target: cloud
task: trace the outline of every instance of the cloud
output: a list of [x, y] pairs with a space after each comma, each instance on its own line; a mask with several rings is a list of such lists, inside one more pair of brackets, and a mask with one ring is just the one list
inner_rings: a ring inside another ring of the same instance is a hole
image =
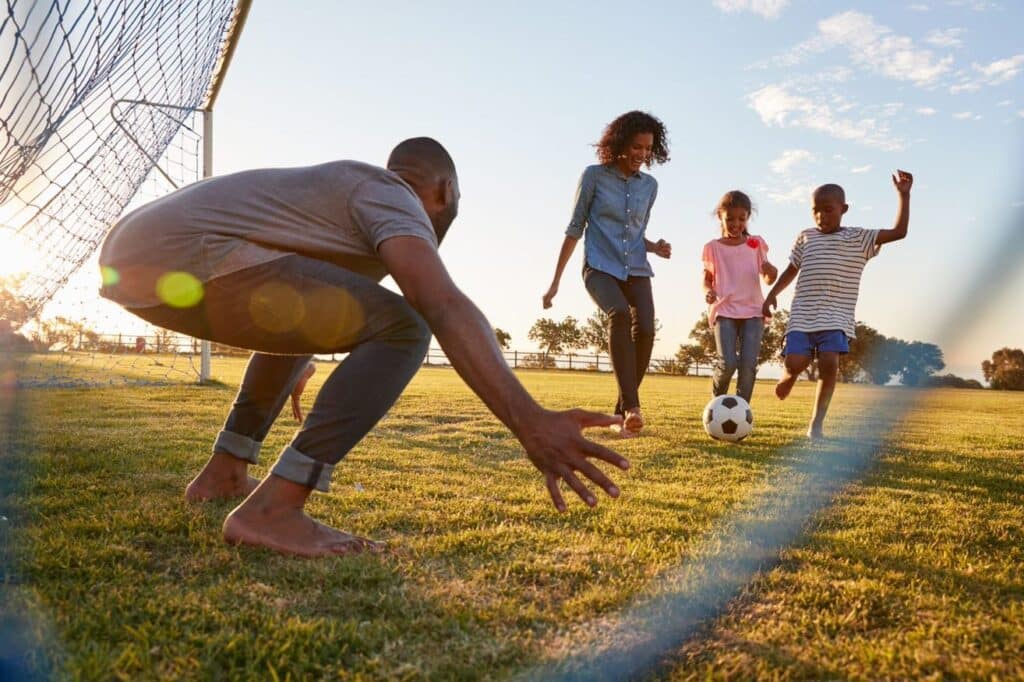
[[931, 50], [915, 46], [911, 38], [895, 34], [889, 27], [874, 22], [873, 16], [850, 10], [817, 22], [818, 33], [770, 62], [776, 66], [792, 66], [804, 60], [807, 56], [836, 48], [845, 49], [855, 65], [894, 80], [911, 82], [922, 87], [930, 85], [950, 70], [953, 60], [951, 56], [939, 58]]
[[1019, 110], [1017, 113], [1019, 117], [1024, 118], [1024, 110]]
[[908, 6], [908, 10], [920, 12], [925, 12], [930, 11], [930, 7], [926, 4], [922, 3], [913, 3]]
[[916, 109], [917, 113], [924, 116], [931, 116], [937, 114], [937, 109], [930, 107], [920, 107]]
[[811, 195], [816, 186], [809, 184], [794, 184], [787, 187], [758, 187], [758, 192], [772, 201], [781, 204], [790, 204], [809, 203]]
[[939, 47], [952, 48], [961, 47], [963, 43], [960, 37], [966, 30], [962, 28], [952, 28], [944, 30], [932, 30], [924, 40], [929, 44]]
[[975, 114], [970, 111], [966, 111], [962, 112], [953, 113], [952, 117], [957, 120], [979, 120], [982, 118], [980, 114]]
[[1012, 79], [1024, 68], [1024, 54], [1018, 54], [1011, 57], [995, 61], [987, 65], [981, 65], [975, 64], [972, 66], [985, 77], [987, 83], [992, 85], [1002, 83]]
[[1008, 99], [1005, 99], [998, 102], [997, 101], [997, 106], [1002, 107], [1007, 107], [1013, 104], [1012, 100]]
[[770, 162], [770, 166], [773, 172], [777, 174], [785, 174], [789, 172], [792, 167], [803, 161], [809, 161], [815, 159], [812, 153], [803, 149], [784, 150], [780, 157]]
[[747, 96], [748, 105], [756, 111], [765, 125], [786, 128], [804, 128], [825, 133], [837, 138], [851, 141], [886, 150], [901, 150], [905, 146], [902, 140], [890, 136], [887, 124], [872, 118], [838, 118], [830, 106], [822, 101], [790, 92], [787, 85], [767, 85]]
[[991, 9], [995, 9], [1000, 8], [998, 4], [989, 0], [947, 0], [947, 4], [950, 6], [959, 7], [966, 7], [975, 11], [985, 11]]
[[866, 173], [872, 169], [872, 165], [868, 164], [869, 165], [865, 165], [851, 168], [849, 172], [856, 174]]
[[777, 18], [785, 7], [789, 4], [789, 0], [714, 0], [714, 6], [720, 10], [729, 13], [734, 13], [748, 11], [769, 19], [773, 19]]

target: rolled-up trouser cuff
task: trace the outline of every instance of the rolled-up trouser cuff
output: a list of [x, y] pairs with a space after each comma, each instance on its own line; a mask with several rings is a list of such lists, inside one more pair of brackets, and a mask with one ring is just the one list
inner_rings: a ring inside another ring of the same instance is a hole
[[224, 452], [237, 458], [254, 464], [258, 462], [258, 455], [262, 445], [262, 441], [256, 441], [243, 435], [224, 430], [218, 434], [214, 444], [214, 452]]
[[328, 491], [334, 465], [310, 458], [291, 446], [286, 446], [271, 471], [275, 475], [298, 484], [324, 492]]

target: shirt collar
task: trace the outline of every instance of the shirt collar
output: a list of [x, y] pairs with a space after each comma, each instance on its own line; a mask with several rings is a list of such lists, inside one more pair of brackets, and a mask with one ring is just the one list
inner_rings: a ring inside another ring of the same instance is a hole
[[625, 175], [618, 167], [615, 163], [611, 163], [604, 166], [607, 170], [617, 177], [622, 179], [637, 178], [641, 176], [641, 172], [637, 171], [630, 175]]

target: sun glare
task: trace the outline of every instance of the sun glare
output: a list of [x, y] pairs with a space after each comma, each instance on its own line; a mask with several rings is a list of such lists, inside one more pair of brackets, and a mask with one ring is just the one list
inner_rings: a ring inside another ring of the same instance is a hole
[[6, 277], [31, 272], [38, 266], [41, 256], [23, 239], [14, 232], [8, 229], [0, 229], [0, 277]]

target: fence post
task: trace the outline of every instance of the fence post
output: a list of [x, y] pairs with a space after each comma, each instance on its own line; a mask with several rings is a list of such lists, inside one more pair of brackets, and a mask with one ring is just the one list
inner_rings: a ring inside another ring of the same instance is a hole
[[513, 354], [513, 368], [516, 369], [518, 368], [518, 351], [514, 349]]

